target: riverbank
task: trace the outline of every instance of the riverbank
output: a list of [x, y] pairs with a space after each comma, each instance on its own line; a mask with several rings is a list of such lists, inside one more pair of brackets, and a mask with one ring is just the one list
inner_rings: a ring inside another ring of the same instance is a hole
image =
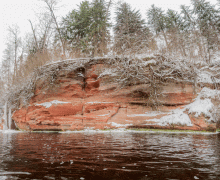
[[[61, 61], [44, 66], [33, 75], [34, 79], [30, 80], [28, 84], [9, 98], [11, 104], [15, 105], [12, 111], [12, 121], [17, 128], [28, 131], [66, 131], [83, 130], [87, 128], [104, 130], [106, 129], [127, 128], [125, 129], [134, 128], [180, 130], [205, 131], [211, 131], [215, 132], [218, 127], [220, 115], [219, 107], [220, 103], [220, 91], [214, 88], [214, 84], [206, 83], [201, 83], [202, 76], [195, 81], [195, 76], [190, 72], [180, 69], [179, 61], [164, 60], [155, 56], [153, 57], [138, 59], [109, 59], [107, 58], [72, 60]], [[177, 63], [174, 68], [173, 63]], [[3, 119], [3, 123], [8, 122]]]
[[182, 130], [158, 129], [145, 129], [141, 128], [137, 129], [130, 129], [120, 128], [118, 129], [107, 129], [103, 130], [97, 129], [96, 130], [92, 129], [88, 129], [71, 131], [33, 131], [15, 130], [0, 130], [1, 133], [39, 133], [52, 133], [50, 134], [57, 133], [71, 133], [69, 134], [74, 133], [155, 133], [164, 134], [162, 133], [175, 134], [216, 134], [220, 133], [220, 129], [216, 130], [215, 132], [207, 131], [200, 131], [186, 130]]

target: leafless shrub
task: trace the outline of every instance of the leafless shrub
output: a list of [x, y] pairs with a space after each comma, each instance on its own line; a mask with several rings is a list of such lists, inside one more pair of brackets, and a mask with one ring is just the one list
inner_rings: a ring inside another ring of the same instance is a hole
[[126, 56], [106, 58], [89, 58], [73, 59], [58, 61], [41, 66], [37, 67], [32, 74], [28, 77], [26, 81], [22, 81], [18, 84], [12, 86], [9, 92], [6, 97], [7, 100], [16, 107], [18, 107], [22, 104], [23, 105], [27, 105], [32, 96], [34, 95], [36, 83], [40, 79], [45, 81], [48, 87], [56, 83], [56, 77], [60, 71], [64, 71], [67, 73], [75, 70], [78, 68], [84, 68], [86, 69], [90, 66], [96, 64], [108, 64], [109, 69], [103, 69], [100, 73], [100, 77], [111, 76], [112, 81], [118, 84], [118, 88], [124, 88], [130, 86], [141, 84], [149, 84], [149, 89], [150, 95], [148, 100], [154, 105], [157, 106], [159, 102], [157, 99], [160, 94], [162, 90], [162, 86], [166, 83], [172, 82], [193, 83], [196, 87], [198, 75], [203, 69], [198, 65], [190, 63], [185, 59], [176, 59], [171, 56], [164, 54], [157, 54], [155, 55], [146, 57], [130, 56]]

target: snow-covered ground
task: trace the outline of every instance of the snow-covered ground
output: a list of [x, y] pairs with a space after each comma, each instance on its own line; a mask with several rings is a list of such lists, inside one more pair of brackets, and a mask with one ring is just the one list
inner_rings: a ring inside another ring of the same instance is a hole
[[134, 124], [119, 124], [114, 122], [110, 122], [112, 123], [108, 123], [115, 127], [123, 127], [132, 126]]
[[[178, 110], [174, 110], [170, 115], [164, 116], [163, 117], [159, 119], [155, 119], [147, 120], [145, 121], [152, 121], [156, 123], [155, 125], [165, 126], [168, 125], [180, 125], [189, 126], [193, 126], [193, 124], [192, 124], [190, 119], [188, 115], [184, 113], [182, 109], [176, 109]], [[148, 125], [150, 124], [145, 124]]]
[[197, 97], [194, 102], [188, 105], [187, 105], [185, 109], [188, 110], [189, 113], [194, 113], [195, 115], [195, 117], [197, 117], [202, 114], [204, 114], [204, 116], [209, 118], [209, 121], [213, 121], [215, 122], [216, 120], [213, 115], [215, 108], [217, 108], [219, 107], [215, 107], [213, 103], [212, 104], [212, 99], [216, 99], [220, 100], [220, 90], [213, 90], [205, 87], [205, 88], [202, 89], [200, 93]]
[[[145, 121], [152, 121], [156, 123], [156, 125], [164, 126], [173, 124], [178, 125], [192, 126], [191, 120], [190, 119], [188, 115], [189, 114], [194, 114], [195, 117], [197, 117], [201, 115], [202, 114], [209, 119], [207, 120], [210, 121], [214, 121], [215, 123], [216, 119], [213, 117], [214, 105], [211, 100], [216, 98], [220, 99], [220, 91], [218, 90], [214, 90], [204, 87], [206, 88], [203, 88], [195, 100], [195, 101], [190, 104], [185, 106], [185, 107], [186, 108], [173, 110], [170, 114], [159, 119], [155, 119], [147, 120]], [[189, 113], [187, 114], [183, 112], [187, 111]]]

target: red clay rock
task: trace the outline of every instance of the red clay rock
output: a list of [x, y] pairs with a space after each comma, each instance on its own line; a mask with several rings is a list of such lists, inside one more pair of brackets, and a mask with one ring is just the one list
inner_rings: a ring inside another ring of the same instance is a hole
[[[32, 98], [28, 107], [22, 107], [14, 112], [13, 119], [20, 129], [29, 130], [81, 130], [86, 128], [101, 129], [118, 128], [122, 127], [129, 128], [150, 128], [192, 130], [209, 130], [215, 127], [205, 122], [202, 117], [196, 119], [192, 116], [189, 116], [194, 126], [160, 126], [155, 124], [154, 119], [157, 119], [167, 115], [173, 110], [184, 106], [192, 102], [195, 97], [194, 93], [193, 85], [188, 84], [183, 86], [181, 83], [169, 83], [162, 87], [161, 86], [162, 92], [158, 99], [161, 105], [157, 107], [156, 112], [149, 100], [149, 85], [145, 84], [127, 87], [126, 88], [117, 90], [117, 85], [109, 77], [98, 78], [101, 71], [104, 65], [100, 64], [93, 65], [84, 71], [77, 72], [73, 72], [66, 74], [63, 72], [58, 73], [56, 84], [51, 87], [46, 86], [44, 81], [38, 82], [36, 86], [35, 94]], [[54, 100], [63, 102], [61, 103], [55, 103], [48, 107], [44, 107], [43, 103], [55, 101]], [[147, 125], [146, 120], [151, 120], [153, 121], [148, 121], [149, 125]], [[154, 116], [149, 114], [157, 112]]]

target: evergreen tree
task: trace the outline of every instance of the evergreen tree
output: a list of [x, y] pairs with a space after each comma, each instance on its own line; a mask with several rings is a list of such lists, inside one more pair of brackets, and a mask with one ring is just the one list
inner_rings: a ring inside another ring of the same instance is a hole
[[218, 45], [218, 38], [220, 23], [220, 17], [219, 15], [220, 11], [216, 9], [214, 5], [212, 5], [204, 0], [192, 0], [193, 6], [193, 11], [196, 17], [197, 27], [201, 34], [201, 35], [205, 37], [207, 46], [208, 59], [210, 62], [211, 50], [213, 50], [216, 46], [217, 43]]
[[63, 20], [63, 26], [62, 31], [63, 35], [68, 43], [71, 51], [80, 55], [81, 54], [88, 55], [92, 56], [103, 55], [107, 53], [107, 43], [109, 39], [109, 30], [110, 24], [108, 23], [109, 19], [105, 2], [104, 0], [95, 0], [91, 3], [87, 2], [89, 1], [84, 1], [79, 5], [77, 10], [74, 10], [66, 16]]
[[180, 28], [182, 36], [183, 44], [186, 55], [189, 56], [190, 60], [195, 54], [195, 52], [199, 52], [199, 54], [202, 58], [204, 51], [202, 46], [201, 36], [196, 28], [196, 20], [193, 11], [190, 7], [190, 6], [181, 5], [180, 7], [181, 11], [180, 15], [181, 17], [181, 24]]
[[93, 0], [92, 5], [91, 3], [91, 8], [92, 14], [91, 12], [92, 18], [92, 20], [90, 34], [92, 46], [92, 55], [103, 55], [107, 53], [107, 42], [109, 41], [110, 37], [109, 31], [108, 29], [110, 26], [109, 22], [108, 24], [109, 19], [109, 15], [107, 11], [108, 11], [107, 6], [104, 0]]
[[193, 12], [190, 8], [190, 6], [181, 5], [180, 7], [181, 11], [182, 22], [181, 26], [181, 30], [188, 33], [188, 34], [195, 30], [195, 20], [193, 16]]
[[179, 13], [173, 10], [169, 9], [168, 10], [166, 14], [166, 25], [167, 31], [179, 31], [181, 28], [182, 23], [180, 15], [178, 14]]
[[78, 10], [74, 10], [66, 16], [63, 20], [63, 29], [62, 31], [71, 49], [69, 50], [74, 50], [74, 53], [78, 53], [77, 54], [81, 52], [85, 53], [88, 52], [88, 40], [89, 28], [89, 24], [91, 24], [91, 12], [88, 1], [84, 1], [80, 3], [79, 8]]
[[131, 52], [137, 52], [146, 47], [149, 45], [150, 38], [151, 34], [148, 27], [146, 27], [145, 22], [141, 17], [139, 10], [136, 11], [135, 9], [132, 10], [131, 6], [127, 3], [122, 3], [117, 7], [116, 14], [116, 23], [114, 27], [114, 36], [115, 34], [114, 41], [114, 47], [115, 51], [119, 54], [124, 53], [127, 51]]
[[183, 56], [186, 56], [185, 44], [184, 39], [185, 39], [185, 35], [183, 29], [183, 21], [181, 15], [177, 12], [173, 10], [169, 9], [168, 10], [165, 15], [166, 27], [166, 31], [169, 41], [169, 46], [171, 51], [174, 52], [174, 51], [178, 53], [180, 52]]
[[152, 5], [150, 9], [148, 9], [147, 14], [148, 19], [148, 23], [156, 33], [157, 34], [161, 32], [162, 32], [162, 34], [166, 43], [167, 48], [169, 46], [166, 34], [166, 29], [167, 31], [166, 24], [166, 16], [164, 12], [161, 8], [155, 7], [155, 5]]

